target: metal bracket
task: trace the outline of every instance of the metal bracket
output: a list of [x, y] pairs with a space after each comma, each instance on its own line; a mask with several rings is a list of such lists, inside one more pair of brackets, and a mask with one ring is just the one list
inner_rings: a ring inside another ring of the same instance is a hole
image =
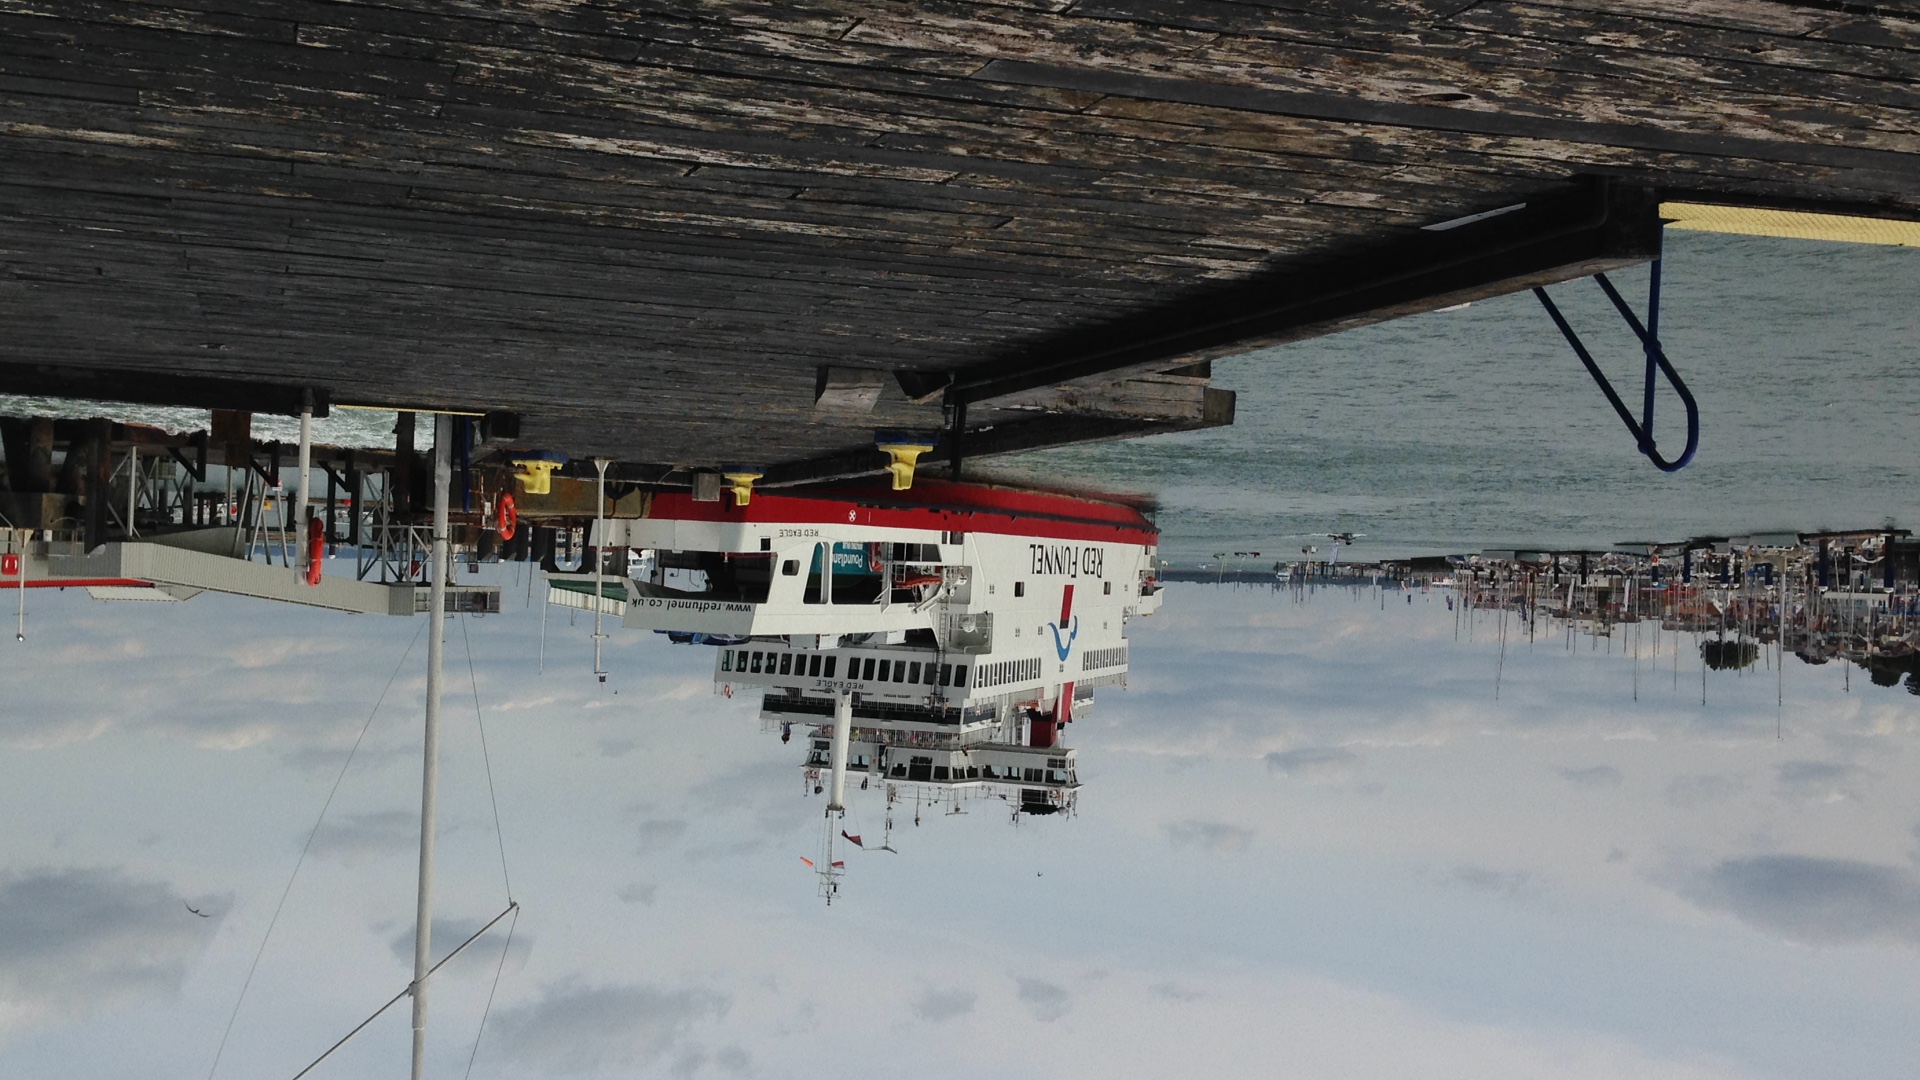
[[[1669, 474], [1683, 469], [1693, 460], [1699, 441], [1699, 410], [1693, 395], [1666, 356], [1657, 338], [1662, 261], [1657, 257], [1651, 261], [1648, 316], [1644, 326], [1603, 272], [1592, 276], [1641, 342], [1646, 359], [1642, 416], [1637, 422], [1564, 316], [1541, 286], [1532, 290], [1635, 439], [1637, 447], [1656, 467]], [[1658, 450], [1653, 433], [1656, 369], [1663, 373], [1686, 409], [1687, 433], [1685, 448], [1677, 459], [1669, 461]]]
[[206, 483], [206, 440], [203, 432], [195, 435], [193, 445], [196, 451], [195, 459], [189, 460], [177, 447], [167, 446], [167, 451], [181, 466], [185, 468], [195, 483]]

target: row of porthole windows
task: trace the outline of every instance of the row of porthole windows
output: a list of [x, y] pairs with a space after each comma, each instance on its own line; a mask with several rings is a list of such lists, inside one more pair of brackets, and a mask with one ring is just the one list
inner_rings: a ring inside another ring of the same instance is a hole
[[831, 678], [835, 678], [838, 656], [817, 653], [765, 652], [757, 650], [722, 650], [721, 670], [741, 673], [791, 675]]
[[913, 780], [931, 780], [935, 781], [984, 779], [989, 780], [1063, 783], [1070, 782], [1063, 771], [1030, 768], [983, 766], [953, 767], [928, 765], [928, 758], [914, 758], [911, 765], [895, 763], [888, 772], [890, 778]]
[[1116, 646], [1111, 648], [1088, 650], [1082, 654], [1082, 671], [1091, 671], [1121, 665], [1126, 662], [1127, 652], [1126, 646]]
[[[964, 687], [967, 683], [968, 666], [872, 657], [851, 657], [848, 667], [848, 678], [853, 680]], [[817, 653], [806, 654], [741, 649], [723, 651], [720, 670], [741, 673], [836, 678], [837, 656]]]
[[977, 685], [984, 687], [1002, 685], [1013, 682], [1037, 679], [1041, 677], [1041, 661], [1037, 659], [1005, 661], [987, 665], [982, 668]]

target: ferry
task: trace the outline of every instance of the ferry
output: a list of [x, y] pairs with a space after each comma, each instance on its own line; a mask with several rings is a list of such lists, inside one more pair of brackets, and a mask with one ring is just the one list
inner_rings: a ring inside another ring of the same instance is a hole
[[807, 732], [803, 770], [832, 777], [828, 816], [844, 813], [846, 774], [928, 794], [983, 793], [1005, 796], [1017, 815], [1070, 812], [1079, 784], [1073, 749], [1062, 744], [1063, 729], [1090, 709], [1095, 689], [1126, 683], [1129, 623], [1158, 610], [1157, 529], [1139, 509], [1107, 499], [986, 484], [922, 480], [906, 491], [858, 484], [752, 496], [746, 504], [696, 500], [686, 493], [656, 493], [640, 517], [597, 521], [594, 544], [625, 559], [613, 581], [590, 574], [549, 575], [551, 602], [618, 615], [623, 626], [715, 647], [714, 683], [722, 696], [758, 695], [762, 720]]

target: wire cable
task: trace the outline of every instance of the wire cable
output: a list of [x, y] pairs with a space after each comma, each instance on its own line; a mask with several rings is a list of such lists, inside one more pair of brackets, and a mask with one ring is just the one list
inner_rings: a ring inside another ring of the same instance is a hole
[[491, 1009], [517, 925], [518, 906], [514, 905], [514, 912], [496, 970], [470, 1056], [464, 1077], [470, 1078]]
[[503, 876], [503, 882], [508, 902], [513, 899], [496, 794], [482, 715], [475, 668], [466, 618], [463, 614], [459, 621], [465, 646], [474, 703], [476, 722], [479, 732], [492, 810], [496, 828], [496, 836]]
[[250, 966], [208, 1072], [208, 1080], [215, 1075], [237, 1017], [268, 942], [287, 901], [294, 883], [321, 825], [370, 726], [425, 629], [424, 623], [416, 632], [374, 705], [356, 738], [322, 806], [285, 886]]

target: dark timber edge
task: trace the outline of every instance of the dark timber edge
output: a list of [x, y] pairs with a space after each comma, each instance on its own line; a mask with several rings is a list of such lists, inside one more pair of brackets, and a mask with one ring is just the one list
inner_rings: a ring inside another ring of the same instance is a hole
[[[960, 456], [966, 460], [1062, 446], [1232, 425], [1236, 398], [1231, 391], [1208, 388], [1203, 419], [1175, 421], [1096, 415], [1049, 415], [968, 430], [960, 439]], [[769, 467], [757, 486], [761, 488], [787, 487], [881, 474], [887, 462], [887, 456], [870, 446]], [[921, 468], [938, 470], [946, 467], [931, 454], [922, 458]], [[951, 453], [951, 446], [936, 446], [936, 453], [943, 459]]]
[[45, 397], [88, 399], [160, 406], [185, 407], [295, 416], [310, 402], [315, 417], [326, 417], [330, 410], [330, 395], [322, 388], [221, 378], [174, 375], [151, 372], [0, 362], [0, 393]]
[[1657, 192], [1591, 177], [1573, 189], [1527, 199], [1522, 209], [1445, 230], [1430, 231], [1309, 272], [1276, 272], [1228, 287], [1194, 293], [1136, 316], [1047, 338], [988, 362], [949, 374], [899, 372], [898, 378], [911, 396], [923, 397], [945, 390], [950, 400], [981, 401], [1095, 376], [1115, 378], [1319, 335], [1580, 277], [1656, 258], [1661, 247]]

